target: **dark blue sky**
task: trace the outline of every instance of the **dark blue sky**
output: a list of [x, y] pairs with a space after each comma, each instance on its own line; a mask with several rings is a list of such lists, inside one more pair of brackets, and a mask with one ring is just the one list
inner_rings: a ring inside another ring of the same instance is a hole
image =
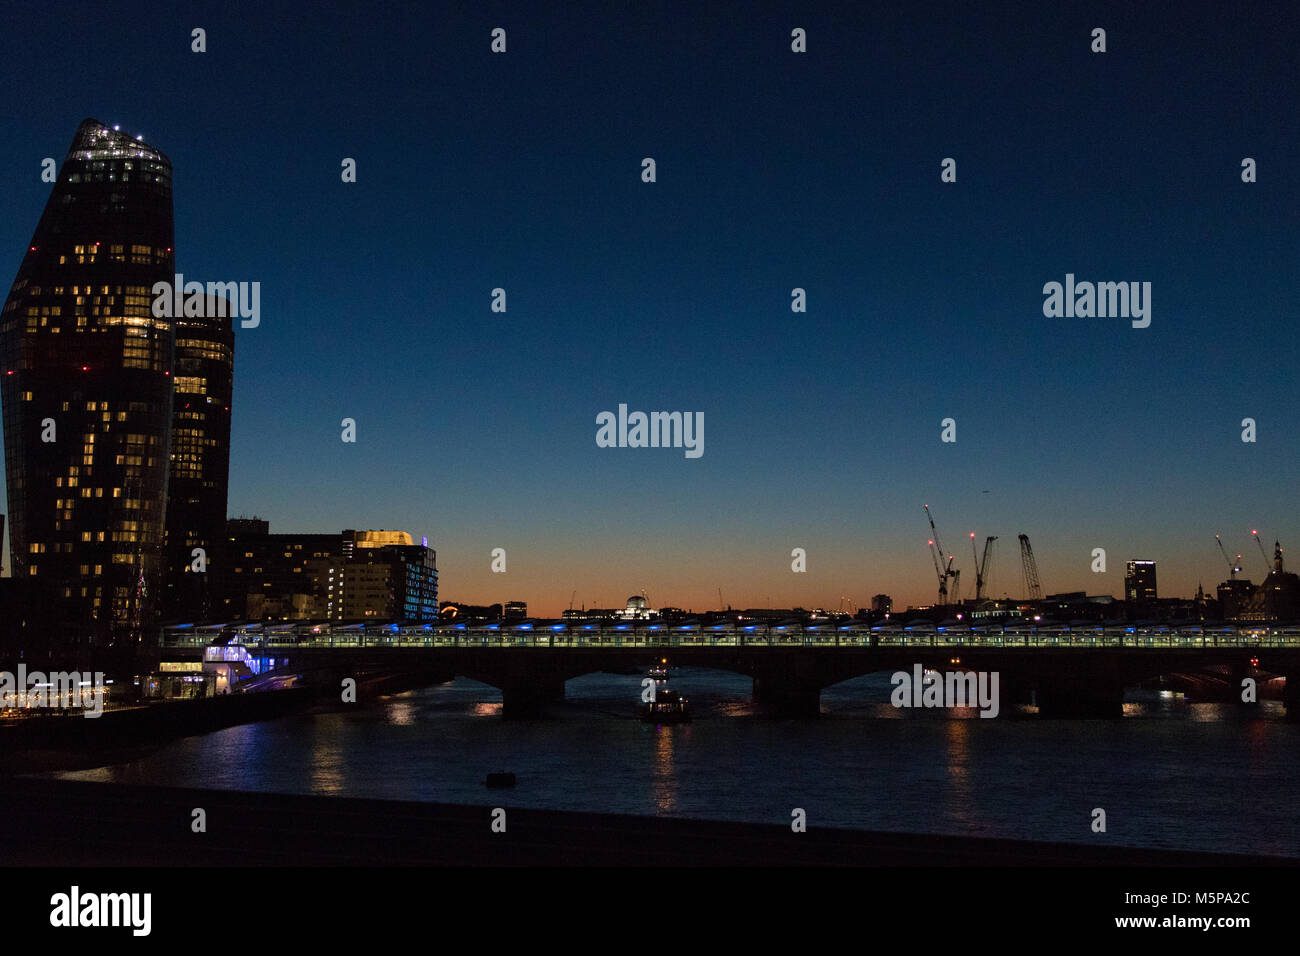
[[[1296, 5], [1118, 4], [635, 4], [304, 5], [246, 4], [34, 5], [13, 14], [0, 39], [7, 104], [0, 121], [0, 249], [11, 281], [47, 196], [39, 161], [63, 156], [79, 121], [88, 115], [143, 135], [174, 161], [177, 264], [187, 278], [262, 282], [262, 327], [237, 332], [230, 513], [265, 516], [275, 531], [402, 527], [438, 547], [443, 598], [527, 601], [536, 612], [618, 603], [644, 586], [655, 605], [759, 605], [866, 603], [877, 590], [916, 604], [934, 599], [923, 502], [933, 507], [944, 542], [971, 580], [968, 532], [1000, 535], [992, 591], [1020, 594], [1016, 533], [1031, 535], [1045, 589], [1121, 593], [1125, 558], [1157, 559], [1162, 594], [1188, 593], [1225, 576], [1212, 536], [1220, 531], [1257, 581], [1264, 565], [1247, 533], [1253, 526], [1300, 554], [1296, 283], [1300, 259]], [[706, 453], [595, 447], [595, 415], [623, 402], [633, 409], [704, 411]], [[1138, 331], [1121, 318], [1044, 318], [1042, 285], [1070, 272], [1082, 280], [1152, 282], [1152, 326]], [[1109, 573], [1090, 574], [1091, 548], [1107, 548]], [[807, 548], [808, 574], [790, 573], [791, 548]], [[340, 183], [341, 158], [357, 158], [358, 183]], [[956, 418], [958, 442], [941, 445], [939, 421]], [[789, 51], [794, 26], [808, 30], [808, 54]], [[958, 183], [940, 183], [940, 160], [957, 159]], [[357, 419], [358, 444], [339, 441], [342, 418]], [[508, 552], [506, 575], [488, 572], [493, 547]], [[492, 55], [489, 32], [507, 29], [508, 53]], [[808, 313], [789, 311], [794, 286], [808, 290]], [[489, 311], [492, 288], [507, 289], [508, 313]], [[194, 26], [207, 30], [208, 53], [189, 52]], [[1259, 182], [1241, 183], [1240, 161], [1257, 159]], [[1095, 26], [1107, 29], [1107, 54], [1089, 52]], [[1239, 440], [1246, 416], [1258, 420], [1258, 443]], [[658, 161], [658, 182], [640, 181], [644, 156]]]

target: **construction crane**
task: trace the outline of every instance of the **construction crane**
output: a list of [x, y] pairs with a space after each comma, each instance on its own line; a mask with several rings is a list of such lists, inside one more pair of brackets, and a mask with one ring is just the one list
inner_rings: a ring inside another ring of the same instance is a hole
[[1021, 550], [1023, 573], [1027, 598], [1033, 601], [1041, 600], [1043, 596], [1040, 584], [1035, 560], [1028, 536], [1020, 533], [1019, 538]]
[[972, 553], [975, 564], [976, 574], [976, 591], [975, 598], [977, 602], [982, 599], [987, 580], [986, 575], [993, 542], [997, 540], [997, 536], [988, 536], [985, 541], [982, 561], [976, 552], [975, 535], [973, 531], [970, 535], [972, 546]]
[[[1229, 557], [1222, 543], [1220, 536], [1216, 534], [1216, 541], [1223, 556], [1228, 565], [1230, 572], [1230, 580], [1235, 580], [1235, 575], [1243, 570], [1239, 564], [1235, 566]], [[1241, 555], [1237, 555], [1238, 561], [1240, 561]]]
[[990, 570], [990, 565], [993, 549], [993, 542], [997, 540], [997, 536], [986, 536], [985, 546], [980, 568], [980, 574], [984, 582], [984, 588], [986, 596], [989, 586]]
[[938, 598], [937, 603], [940, 607], [946, 604], [947, 590], [947, 577], [942, 569], [939, 555], [936, 548], [934, 539], [930, 539], [928, 542], [938, 582]]
[[1265, 572], [1266, 578], [1273, 568], [1272, 563], [1260, 538], [1256, 530], [1252, 530], [1252, 534], [1258, 545], [1265, 562]]
[[941, 569], [943, 550], [939, 541], [934, 521], [927, 504], [924, 508], [934, 537], [930, 543], [932, 548], [937, 552], [936, 569], [939, 573], [939, 603], [942, 607], [947, 604], [948, 589], [947, 582], [949, 578], [953, 579], [954, 585], [954, 595], [959, 583], [959, 571], [953, 570], [954, 555], [949, 555], [947, 562]]

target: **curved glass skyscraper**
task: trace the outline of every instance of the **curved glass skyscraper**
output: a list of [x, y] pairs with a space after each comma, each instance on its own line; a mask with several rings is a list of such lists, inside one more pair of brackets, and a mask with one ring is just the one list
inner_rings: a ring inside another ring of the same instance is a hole
[[63, 639], [120, 646], [138, 641], [155, 618], [160, 589], [173, 405], [173, 320], [152, 316], [152, 286], [173, 279], [172, 166], [165, 155], [145, 142], [88, 119], [78, 129], [0, 316], [0, 379], [14, 576], [28, 578], [57, 604]]

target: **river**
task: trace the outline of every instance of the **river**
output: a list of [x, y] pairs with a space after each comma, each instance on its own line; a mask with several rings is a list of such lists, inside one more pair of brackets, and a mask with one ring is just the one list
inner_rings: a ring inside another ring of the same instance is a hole
[[[638, 720], [640, 677], [597, 674], [568, 681], [565, 700], [539, 720], [503, 721], [498, 690], [467, 680], [395, 696], [354, 711], [294, 716], [175, 741], [130, 764], [62, 774], [69, 779], [732, 820], [788, 824], [795, 807], [805, 809], [809, 827], [819, 826], [1263, 854], [1300, 857], [1300, 822], [1293, 808], [1300, 724], [1287, 720], [1279, 701], [1263, 701], [1254, 709], [1156, 696], [1126, 700], [1123, 720], [1049, 720], [1007, 708], [998, 719], [891, 707], [888, 674], [871, 675], [825, 689], [820, 720], [773, 720], [752, 712], [749, 679], [722, 672], [686, 668], [674, 673], [671, 685], [691, 699], [692, 723], [658, 728]], [[486, 790], [485, 775], [498, 770], [515, 772], [518, 783], [513, 790]], [[1105, 810], [1106, 833], [1092, 832], [1093, 809]]]

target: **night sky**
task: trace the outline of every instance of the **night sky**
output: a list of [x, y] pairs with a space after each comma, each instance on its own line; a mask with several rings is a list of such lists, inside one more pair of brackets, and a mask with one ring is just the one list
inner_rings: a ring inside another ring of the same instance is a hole
[[[7, 13], [0, 46], [6, 105], [0, 119], [0, 281], [10, 284], [51, 188], [39, 178], [42, 158], [61, 160], [83, 117], [120, 125], [167, 153], [174, 164], [177, 264], [187, 279], [261, 282], [261, 327], [237, 331], [229, 514], [268, 518], [273, 532], [400, 527], [438, 548], [442, 599], [528, 602], [533, 613], [618, 604], [644, 587], [653, 606], [753, 606], [835, 606], [887, 591], [898, 604], [934, 601], [925, 502], [973, 592], [969, 532], [999, 535], [991, 593], [1021, 595], [1017, 533], [1031, 536], [1045, 590], [1122, 594], [1125, 559], [1157, 560], [1161, 596], [1189, 595], [1226, 577], [1216, 531], [1258, 582], [1265, 564], [1248, 531], [1280, 539], [1300, 570], [1297, 304], [1300, 134], [1295, 4], [1029, 4], [999, 12], [974, 4], [341, 4], [305, 19], [287, 3], [242, 5], [34, 4]], [[595, 415], [618, 407], [704, 412], [705, 451], [597, 448]], [[1042, 285], [1077, 280], [1152, 282], [1152, 325], [1139, 330], [1122, 318], [1044, 318]], [[1092, 548], [1107, 548], [1108, 574], [1090, 573]], [[508, 53], [490, 53], [490, 30], [506, 28]], [[790, 312], [792, 287], [807, 289], [807, 314]], [[1106, 28], [1108, 53], [1090, 53], [1092, 28]], [[790, 52], [792, 28], [807, 29], [808, 53]], [[807, 549], [808, 573], [790, 572], [793, 547]], [[942, 418], [957, 419], [957, 443], [940, 443]], [[507, 574], [489, 572], [494, 547], [507, 549]], [[207, 53], [190, 52], [191, 28], [207, 30]], [[357, 420], [357, 444], [340, 442], [342, 418]], [[357, 183], [340, 182], [342, 158], [357, 159]], [[942, 158], [957, 159], [957, 183], [940, 182]], [[1242, 418], [1257, 419], [1258, 443], [1241, 442]], [[1241, 182], [1242, 158], [1258, 161], [1258, 183]], [[489, 311], [494, 287], [507, 290], [508, 312]], [[645, 156], [657, 160], [657, 183], [640, 181]]]

